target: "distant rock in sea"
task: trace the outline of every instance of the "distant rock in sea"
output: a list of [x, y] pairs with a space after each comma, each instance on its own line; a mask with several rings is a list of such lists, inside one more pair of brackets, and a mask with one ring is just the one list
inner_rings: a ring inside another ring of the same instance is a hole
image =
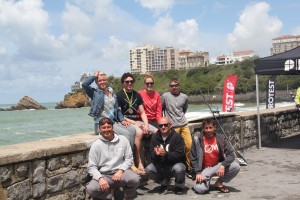
[[65, 95], [64, 100], [64, 101], [57, 103], [58, 104], [54, 107], [57, 109], [72, 108], [74, 108], [86, 107], [90, 106], [90, 101], [86, 94], [82, 91], [78, 90], [80, 91], [78, 91]]
[[24, 96], [18, 103], [16, 106], [12, 106], [9, 108], [0, 108], [0, 111], [6, 111], [23, 110], [27, 110], [31, 109], [38, 110], [43, 110], [47, 109], [47, 108], [43, 106], [33, 99], [27, 96]]

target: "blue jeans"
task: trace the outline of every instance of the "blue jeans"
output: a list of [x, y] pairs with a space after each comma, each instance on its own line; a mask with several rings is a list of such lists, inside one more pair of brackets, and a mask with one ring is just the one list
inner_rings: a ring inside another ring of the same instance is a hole
[[152, 179], [163, 186], [165, 186], [169, 185], [170, 179], [170, 178], [175, 177], [175, 186], [183, 188], [185, 185], [185, 176], [186, 166], [182, 163], [176, 163], [175, 165], [171, 166], [156, 165], [152, 163], [148, 165], [145, 170], [146, 172], [149, 176]]

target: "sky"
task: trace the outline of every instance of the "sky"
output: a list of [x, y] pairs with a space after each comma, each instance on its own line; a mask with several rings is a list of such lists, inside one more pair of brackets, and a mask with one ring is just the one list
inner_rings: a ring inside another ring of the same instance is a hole
[[0, 104], [15, 104], [26, 95], [41, 103], [62, 101], [65, 95], [71, 91], [71, 85], [78, 81], [83, 73], [92, 73], [96, 70], [101, 70], [107, 74], [119, 77], [125, 72], [130, 71], [129, 60], [129, 49], [149, 43], [162, 48], [171, 46], [178, 49], [196, 51], [208, 51], [212, 63], [218, 55], [229, 54], [234, 51], [254, 50], [257, 55], [261, 57], [269, 56], [272, 45], [272, 39], [282, 35], [300, 35], [300, 0], [272, 0], [268, 1], [228, 0], [110, 0], [0, 0]]

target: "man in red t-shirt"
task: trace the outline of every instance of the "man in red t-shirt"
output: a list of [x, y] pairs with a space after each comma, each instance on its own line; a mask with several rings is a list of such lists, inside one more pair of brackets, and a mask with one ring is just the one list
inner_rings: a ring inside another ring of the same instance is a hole
[[228, 182], [234, 178], [238, 174], [240, 170], [239, 164], [235, 161], [235, 157], [234, 150], [227, 139], [223, 134], [216, 133], [216, 124], [214, 120], [210, 119], [203, 122], [203, 130], [204, 134], [199, 132], [195, 133], [191, 151], [191, 168], [196, 174], [195, 178], [196, 182], [194, 189], [197, 193], [202, 194], [209, 192], [209, 182], [212, 176], [216, 175], [219, 177], [215, 184], [215, 186], [220, 192], [225, 193], [231, 192], [223, 184], [223, 182]]

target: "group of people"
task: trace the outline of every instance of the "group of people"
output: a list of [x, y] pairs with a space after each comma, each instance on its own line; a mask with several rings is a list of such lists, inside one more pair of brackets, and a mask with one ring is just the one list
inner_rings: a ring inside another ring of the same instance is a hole
[[[134, 199], [136, 195], [136, 190], [140, 183], [140, 175], [146, 175], [160, 184], [160, 192], [167, 190], [171, 177], [175, 178], [174, 193], [183, 193], [185, 186], [185, 176], [195, 179], [194, 190], [200, 194], [208, 192], [210, 178], [215, 175], [220, 176], [214, 186], [224, 193], [230, 192], [222, 183], [228, 182], [239, 173], [239, 164], [235, 162], [234, 150], [225, 137], [221, 134], [216, 133], [216, 125], [214, 121], [210, 120], [203, 122], [203, 133], [195, 133], [193, 139], [191, 135], [185, 115], [188, 107], [188, 96], [181, 92], [179, 80], [175, 78], [171, 79], [169, 83], [170, 91], [165, 93], [161, 96], [153, 88], [155, 82], [153, 76], [149, 74], [144, 75], [144, 89], [138, 92], [133, 89], [135, 78], [131, 73], [124, 73], [121, 78], [122, 89], [115, 94], [112, 88], [108, 86], [106, 74], [96, 70], [93, 76], [86, 79], [81, 86], [92, 101], [89, 115], [94, 118], [95, 126], [95, 132], [100, 137], [93, 143], [89, 154], [88, 171], [92, 178], [87, 187], [88, 194], [95, 199], [111, 199], [113, 194], [119, 193], [120, 187], [123, 187], [125, 199]], [[145, 168], [141, 159], [142, 137], [151, 137], [150, 147], [151, 163]], [[91, 86], [94, 81], [98, 87], [95, 88]]]

